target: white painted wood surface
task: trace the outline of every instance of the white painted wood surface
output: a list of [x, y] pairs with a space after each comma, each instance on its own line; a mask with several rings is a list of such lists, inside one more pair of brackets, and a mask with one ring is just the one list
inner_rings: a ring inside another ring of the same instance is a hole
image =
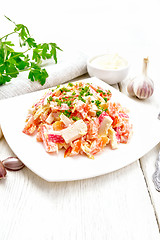
[[[26, 168], [18, 172], [9, 172], [6, 181], [1, 181], [0, 188], [1, 195], [0, 200], [0, 213], [1, 239], [57, 239], [124, 239], [159, 239], [159, 232], [154, 211], [145, 181], [144, 176], [138, 161], [120, 170], [110, 174], [86, 180], [58, 183], [49, 183], [43, 180]], [[5, 151], [10, 151], [3, 138], [0, 143], [5, 145]]]
[[[160, 194], [155, 189], [152, 180], [152, 176], [154, 169], [155, 160], [160, 149], [160, 143], [157, 146], [139, 160], [128, 166], [115, 172], [105, 175], [85, 180], [69, 182], [55, 183], [48, 183], [37, 176], [25, 167], [20, 172], [8, 172], [7, 178], [0, 182], [0, 240], [30, 240], [34, 239], [43, 240], [107, 240], [152, 240], [156, 240], [160, 239]], [[122, 0], [107, 1], [103, 0], [99, 1], [82, 0], [77, 2], [72, 0], [66, 1], [52, 1], [46, 0], [43, 6], [36, 1], [28, 0], [24, 7], [20, 0], [14, 1], [5, 1], [1, 6], [0, 12], [1, 28], [1, 33], [7, 33], [10, 29], [10, 24], [4, 21], [4, 14], [17, 22], [26, 24], [39, 42], [54, 41], [65, 48], [78, 48], [89, 54], [103, 50], [110, 49], [115, 49], [127, 53], [132, 63], [132, 67], [131, 75], [140, 71], [142, 58], [149, 55], [151, 67], [150, 72], [153, 77], [155, 84], [155, 91], [153, 97], [140, 103], [143, 108], [143, 104], [154, 107], [157, 114], [160, 110], [159, 94], [160, 90], [159, 77], [159, 43], [160, 37], [157, 31], [160, 20], [159, 11], [160, 4], [158, 0], [140, 1], [136, 0], [132, 1]], [[14, 154], [7, 144], [3, 137], [0, 141], [0, 159], [3, 159]], [[121, 91], [126, 94], [126, 80], [120, 86]]]
[[[2, 239], [21, 239], [22, 235], [24, 239], [117, 239], [160, 239], [159, 232], [159, 223], [158, 194], [154, 189], [152, 182], [152, 174], [154, 170], [154, 163], [157, 153], [158, 146], [140, 160], [118, 171], [109, 174], [86, 180], [58, 183], [49, 183], [43, 180], [26, 168], [18, 172], [8, 172], [8, 178], [0, 182], [0, 217], [1, 235]], [[4, 138], [0, 140], [0, 153], [2, 159], [13, 154], [6, 142]]]

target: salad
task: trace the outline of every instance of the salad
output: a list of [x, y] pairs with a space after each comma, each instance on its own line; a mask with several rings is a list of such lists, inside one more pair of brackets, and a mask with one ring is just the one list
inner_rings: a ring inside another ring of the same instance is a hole
[[120, 103], [113, 102], [111, 101], [112, 95], [111, 91], [102, 88], [91, 83], [77, 82], [59, 85], [56, 88], [50, 89], [37, 101], [33, 105], [29, 110], [23, 132], [28, 135], [32, 135], [36, 134], [36, 139], [38, 142], [42, 142], [46, 152], [51, 153], [58, 152], [58, 150], [64, 148], [65, 150], [64, 157], [73, 156], [80, 154], [86, 154], [88, 157], [93, 159], [95, 154], [101, 151], [107, 145], [114, 149], [118, 148], [118, 144], [123, 143], [127, 143], [132, 133], [132, 125], [130, 122], [128, 112], [126, 108], [122, 107]]

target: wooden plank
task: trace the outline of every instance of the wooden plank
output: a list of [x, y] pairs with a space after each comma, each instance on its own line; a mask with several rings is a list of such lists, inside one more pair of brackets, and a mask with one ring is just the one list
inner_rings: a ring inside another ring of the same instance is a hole
[[81, 240], [86, 239], [110, 239], [108, 240], [117, 239], [123, 240], [134, 239], [134, 240], [141, 239], [149, 240], [152, 239], [159, 239], [159, 233], [154, 213], [143, 176], [138, 161], [133, 164], [113, 173], [85, 180], [59, 183], [49, 183], [43, 180], [26, 168], [18, 172], [9, 172], [8, 177], [5, 181], [1, 182], [0, 187], [1, 196], [0, 201], [0, 215], [1, 237], [3, 240], [10, 239], [15, 240], [23, 238], [23, 240], [30, 239], [60, 239], [64, 239], [68, 240], [75, 239]]
[[[157, 145], [157, 146], [140, 159], [140, 166], [141, 166], [149, 193], [157, 221], [159, 227], [160, 229], [160, 204], [159, 206], [160, 198], [160, 193], [156, 191], [152, 180], [152, 176], [155, 170], [155, 162], [158, 155], [158, 151], [160, 151], [160, 144]], [[159, 94], [160, 90], [158, 64], [158, 58], [159, 58], [157, 53], [150, 53], [149, 58], [150, 56], [150, 61], [149, 76], [153, 79], [154, 83], [154, 94], [149, 99], [143, 100], [139, 100], [135, 98], [132, 98], [140, 104], [142, 108], [144, 104], [145, 105], [153, 108], [156, 114], [157, 111], [157, 116], [160, 111], [160, 107]], [[126, 90], [126, 87], [128, 83], [128, 80], [124, 80], [120, 85], [121, 90], [124, 94], [128, 94]], [[137, 64], [135, 64], [134, 67], [134, 72], [132, 68], [132, 70], [129, 77], [133, 77], [133, 73], [135, 73], [136, 68]]]

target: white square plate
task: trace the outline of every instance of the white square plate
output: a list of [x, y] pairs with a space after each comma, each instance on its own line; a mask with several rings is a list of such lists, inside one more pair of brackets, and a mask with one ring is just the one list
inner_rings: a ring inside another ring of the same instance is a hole
[[58, 154], [50, 154], [46, 153], [41, 143], [37, 142], [35, 136], [32, 137], [22, 133], [24, 126], [28, 110], [37, 99], [41, 97], [46, 90], [39, 91], [1, 101], [0, 106], [1, 113], [0, 120], [3, 132], [6, 140], [13, 151], [26, 166], [42, 178], [48, 181], [68, 181], [88, 178], [108, 173], [121, 168], [133, 162], [141, 157], [154, 147], [160, 140], [160, 121], [151, 112], [147, 107], [143, 107], [109, 85], [96, 78], [89, 78], [81, 81], [97, 84], [103, 88], [111, 90], [112, 94], [112, 101], [120, 102], [122, 106], [127, 107], [130, 111], [129, 115], [133, 124], [133, 135], [128, 144], [119, 144], [119, 148], [115, 150], [111, 150], [109, 146], [105, 147], [101, 153], [96, 154], [94, 160], [88, 158], [82, 155], [64, 158], [64, 151], [60, 150]]

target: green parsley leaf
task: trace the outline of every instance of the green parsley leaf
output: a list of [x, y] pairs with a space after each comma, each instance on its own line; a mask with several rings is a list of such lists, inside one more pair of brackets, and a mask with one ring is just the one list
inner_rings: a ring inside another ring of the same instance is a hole
[[59, 48], [56, 43], [49, 43], [51, 47], [51, 52], [50, 50], [51, 57], [52, 55], [55, 61], [56, 64], [57, 62], [57, 54], [56, 49], [60, 50], [61, 51], [63, 50]]
[[6, 71], [6, 75], [12, 77], [12, 78], [16, 78], [18, 74], [18, 71], [15, 65], [11, 63], [7, 63], [6, 65], [6, 69], [5, 69]]
[[31, 69], [29, 73], [28, 78], [32, 81], [36, 81], [40, 82], [41, 85], [44, 85], [47, 77], [48, 77], [48, 74], [45, 69], [41, 69], [40, 67], [40, 69], [36, 68], [37, 69]]
[[5, 75], [1, 75], [0, 73], [0, 85], [5, 84], [3, 83], [10, 82], [11, 81], [11, 77]]
[[36, 47], [35, 39], [30, 37], [29, 36], [26, 40], [27, 43], [29, 47]]
[[[57, 55], [56, 51], [58, 50], [63, 51], [57, 45], [56, 43], [49, 43], [37, 44], [34, 38], [31, 37], [29, 30], [25, 25], [21, 24], [17, 24], [9, 18], [5, 16], [7, 20], [14, 24], [14, 30], [0, 38], [0, 85], [2, 85], [14, 78], [18, 76], [20, 72], [25, 71], [29, 71], [28, 78], [32, 81], [38, 81], [43, 86], [48, 76], [46, 69], [42, 69], [40, 63], [44, 60], [49, 59], [53, 57], [56, 64], [57, 62]], [[24, 49], [20, 52], [16, 52], [12, 47], [16, 47], [14, 43], [8, 40], [9, 36], [13, 34], [18, 35], [19, 41], [19, 46]], [[26, 52], [30, 51], [31, 53], [30, 55]], [[25, 49], [23, 48], [25, 45]]]

